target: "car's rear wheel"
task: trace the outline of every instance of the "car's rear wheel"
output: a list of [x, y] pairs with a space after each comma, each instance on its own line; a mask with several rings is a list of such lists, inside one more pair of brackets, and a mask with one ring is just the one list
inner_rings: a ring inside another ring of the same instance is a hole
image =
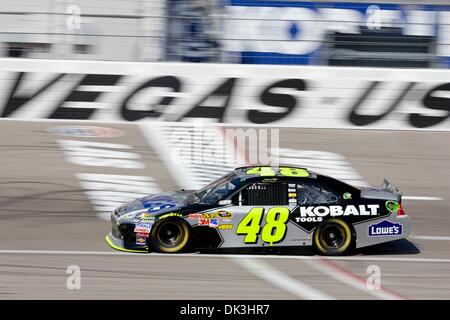
[[349, 253], [353, 250], [355, 241], [355, 234], [351, 227], [344, 220], [333, 218], [325, 221], [315, 229], [313, 243], [314, 247], [318, 253], [325, 255], [344, 255]]
[[190, 230], [188, 224], [184, 221], [180, 219], [166, 219], [168, 220], [163, 220], [156, 224], [156, 225], [152, 232], [151, 240], [153, 248], [157, 251], [163, 253], [174, 253], [181, 252], [186, 249], [189, 242], [190, 234]]

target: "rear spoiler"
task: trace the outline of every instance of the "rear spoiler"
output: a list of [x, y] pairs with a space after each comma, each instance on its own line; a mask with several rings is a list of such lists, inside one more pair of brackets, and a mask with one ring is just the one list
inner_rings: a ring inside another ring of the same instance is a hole
[[400, 203], [401, 201], [402, 193], [388, 181], [385, 178], [380, 188], [363, 188], [360, 195], [362, 198], [371, 199], [383, 199], [389, 201], [396, 201]]
[[392, 183], [391, 184], [388, 180], [384, 179], [381, 187], [387, 191], [394, 194], [400, 198], [400, 200], [403, 194], [398, 190], [400, 189], [396, 188]]

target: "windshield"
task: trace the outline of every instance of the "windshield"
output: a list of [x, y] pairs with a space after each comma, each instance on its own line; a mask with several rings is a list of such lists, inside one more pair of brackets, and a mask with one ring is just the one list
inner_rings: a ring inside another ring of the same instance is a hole
[[224, 198], [237, 188], [241, 181], [242, 180], [233, 173], [230, 173], [214, 181], [205, 187], [202, 188], [195, 192], [195, 195], [199, 198], [200, 202], [205, 203], [212, 204], [216, 203]]

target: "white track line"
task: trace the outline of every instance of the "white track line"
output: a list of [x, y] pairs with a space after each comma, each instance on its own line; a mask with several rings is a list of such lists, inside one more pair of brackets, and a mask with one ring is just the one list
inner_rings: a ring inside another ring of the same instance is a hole
[[411, 200], [428, 201], [441, 201], [445, 199], [438, 197], [420, 196], [403, 196], [402, 199], [407, 200]]
[[314, 262], [310, 260], [305, 260], [305, 263], [318, 270], [324, 274], [342, 283], [373, 296], [383, 300], [405, 300], [405, 298], [395, 293], [382, 288], [378, 289], [369, 289], [365, 281], [361, 278], [353, 274], [353, 272], [345, 270], [344, 268], [339, 266], [335, 264], [330, 260], [320, 258]]
[[166, 254], [152, 253], [148, 254], [144, 253], [131, 253], [116, 251], [87, 251], [53, 250], [0, 250], [0, 254], [6, 254], [55, 255], [79, 255], [116, 256], [139, 257], [151, 258], [160, 257], [168, 258], [183, 257], [206, 258], [243, 258], [241, 257], [264, 259], [276, 259], [299, 260], [313, 260], [324, 259], [348, 261], [367, 261], [402, 262], [419, 262], [442, 263], [450, 263], [450, 259], [422, 258], [414, 258], [371, 256], [353, 256], [331, 257], [308, 256], [292, 255], [264, 255], [232, 254], [201, 254], [197, 253], [175, 254]]
[[233, 257], [231, 260], [255, 276], [281, 289], [294, 295], [299, 298], [309, 300], [335, 300], [335, 298], [311, 287], [297, 280], [292, 278], [275, 268], [259, 259], [244, 257]]
[[[75, 122], [80, 123], [80, 122], [106, 124], [111, 126], [118, 124], [132, 124], [132, 122], [124, 120], [117, 120], [113, 119], [109, 120], [94, 120], [60, 119], [34, 119], [12, 118], [0, 118], [0, 121], [35, 122], [64, 123], [64, 122], [71, 123]], [[298, 123], [266, 123], [263, 127], [270, 128], [290, 128], [302, 130], [322, 130], [322, 128], [313, 127], [305, 125], [301, 127], [299, 127]], [[362, 126], [355, 126], [349, 129], [353, 130], [362, 130], [378, 132], [401, 131], [417, 131], [417, 128], [405, 128], [401, 127], [389, 129], [374, 129], [370, 127]], [[216, 126], [223, 127], [238, 127], [261, 128], [261, 124], [256, 124], [238, 121], [231, 123], [215, 123]], [[438, 129], [427, 130], [434, 133], [444, 132], [446, 133], [450, 131], [449, 129], [438, 128]], [[163, 123], [180, 123], [178, 122], [167, 121], [161, 120], [159, 121], [149, 120], [144, 122], [152, 123], [156, 122]], [[326, 129], [337, 131], [348, 131], [349, 128], [339, 128], [327, 127]]]
[[411, 236], [411, 238], [421, 240], [435, 240], [450, 241], [450, 237], [448, 236], [426, 236], [414, 235], [416, 236]]
[[82, 251], [60, 250], [0, 250], [0, 254], [23, 254], [28, 255], [26, 254], [34, 255], [32, 254], [41, 255], [100, 255], [104, 255], [121, 256], [125, 255], [130, 256], [143, 256], [146, 254], [135, 253], [131, 253], [115, 251]]

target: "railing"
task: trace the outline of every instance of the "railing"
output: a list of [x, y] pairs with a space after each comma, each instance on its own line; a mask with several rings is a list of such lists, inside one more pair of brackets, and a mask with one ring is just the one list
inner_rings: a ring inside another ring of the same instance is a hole
[[0, 56], [9, 57], [112, 60], [125, 61], [170, 61], [266, 64], [301, 64], [355, 66], [414, 67], [450, 67], [450, 3], [445, 0], [424, 1], [404, 0], [389, 1], [345, 0], [336, 1], [250, 0], [89, 0], [16, 0], [0, 4]]

